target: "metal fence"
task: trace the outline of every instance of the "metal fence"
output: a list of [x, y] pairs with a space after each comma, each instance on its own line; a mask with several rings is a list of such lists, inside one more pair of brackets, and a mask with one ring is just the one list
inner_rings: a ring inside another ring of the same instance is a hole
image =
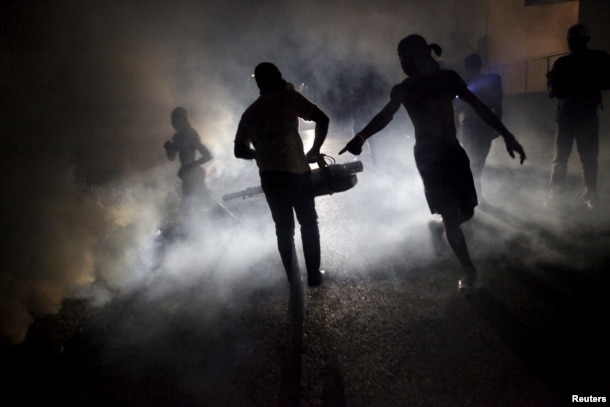
[[503, 65], [491, 65], [489, 70], [502, 76], [503, 84], [503, 89], [505, 94], [514, 94], [544, 92], [546, 91], [546, 74], [551, 68], [554, 62], [560, 57], [567, 54], [567, 50], [546, 56], [537, 58], [522, 62]]

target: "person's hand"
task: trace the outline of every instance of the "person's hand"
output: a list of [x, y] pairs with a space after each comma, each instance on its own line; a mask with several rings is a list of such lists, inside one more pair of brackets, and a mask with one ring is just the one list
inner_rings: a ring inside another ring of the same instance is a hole
[[306, 154], [306, 158], [309, 164], [310, 163], [316, 163], [320, 155], [320, 151], [312, 148], [313, 149], [309, 150]]
[[510, 137], [512, 138], [507, 138], [505, 141], [507, 151], [509, 155], [513, 158], [515, 158], [515, 152], [519, 154], [520, 162], [520, 164], [524, 164], [523, 163], [526, 159], [526, 155], [523, 148], [514, 137]]
[[358, 155], [361, 154], [362, 150], [362, 146], [364, 142], [364, 140], [361, 135], [357, 135], [353, 137], [339, 153], [340, 156], [342, 154], [346, 151], [348, 151], [354, 155]]
[[182, 178], [186, 175], [185, 174], [194, 166], [190, 163], [181, 166], [178, 172], [178, 176], [181, 178]]

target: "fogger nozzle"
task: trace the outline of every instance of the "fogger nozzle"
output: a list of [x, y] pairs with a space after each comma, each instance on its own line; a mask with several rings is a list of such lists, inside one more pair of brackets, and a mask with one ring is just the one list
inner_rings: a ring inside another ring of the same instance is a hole
[[[331, 195], [337, 192], [342, 192], [352, 188], [357, 184], [357, 177], [355, 174], [363, 171], [363, 165], [361, 161], [355, 161], [350, 163], [323, 165], [318, 164], [320, 168], [315, 169], [311, 171], [312, 184], [314, 196]], [[223, 200], [226, 201], [238, 198], [246, 198], [264, 194], [262, 188], [259, 186], [255, 187], [251, 187], [241, 191], [223, 195]]]

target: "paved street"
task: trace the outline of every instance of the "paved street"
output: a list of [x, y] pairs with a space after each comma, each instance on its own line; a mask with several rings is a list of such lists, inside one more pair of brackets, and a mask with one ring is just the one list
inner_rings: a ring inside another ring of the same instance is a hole
[[296, 287], [290, 290], [276, 253], [272, 225], [261, 196], [226, 203], [243, 220], [243, 224], [223, 229], [229, 234], [208, 228], [195, 242], [179, 242], [169, 246], [159, 268], [130, 290], [117, 294], [101, 308], [83, 299], [68, 300], [59, 315], [36, 321], [24, 345], [3, 351], [11, 374], [7, 385], [24, 404], [53, 401], [75, 406], [258, 406], [281, 405], [314, 406], [427, 406], [454, 405], [554, 406], [570, 404], [572, 395], [610, 397], [610, 356], [606, 314], [610, 304], [608, 266], [610, 230], [607, 214], [583, 210], [577, 200], [558, 209], [541, 207], [545, 174], [534, 165], [521, 167], [504, 155], [501, 144], [487, 171], [487, 194], [474, 219], [464, 228], [485, 288], [475, 297], [467, 298], [456, 290], [460, 267], [448, 248], [437, 256], [432, 251], [428, 231], [429, 216], [417, 175], [408, 163], [401, 170], [402, 176], [367, 162], [354, 190], [318, 198], [324, 265], [329, 275], [321, 288]]

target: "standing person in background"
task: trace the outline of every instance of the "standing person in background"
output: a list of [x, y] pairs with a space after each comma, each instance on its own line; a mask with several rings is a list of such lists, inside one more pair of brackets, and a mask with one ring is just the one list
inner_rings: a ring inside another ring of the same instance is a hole
[[[182, 226], [192, 218], [198, 211], [211, 209], [217, 214], [239, 221], [233, 214], [221, 204], [214, 200], [206, 184], [206, 176], [205, 171], [201, 166], [213, 159], [210, 151], [201, 142], [199, 135], [189, 122], [187, 110], [183, 107], [176, 107], [171, 113], [171, 123], [176, 131], [171, 140], [164, 143], [167, 158], [173, 162], [178, 155], [180, 163], [180, 167], [177, 175], [182, 180], [182, 187], [181, 206], [180, 210]], [[197, 152], [201, 156], [196, 159]]]
[[[527, 158], [522, 147], [493, 112], [470, 91], [456, 72], [441, 69], [439, 63], [430, 55], [433, 50], [438, 57], [443, 50], [436, 44], [428, 44], [422, 36], [413, 33], [399, 42], [398, 51], [401, 66], [408, 78], [392, 88], [389, 102], [372, 119], [339, 153], [349, 152], [359, 156], [366, 140], [386, 127], [391, 122], [402, 103], [414, 125], [416, 142], [414, 150], [416, 164], [424, 184], [426, 197], [431, 213], [440, 213], [448, 242], [463, 268], [464, 277], [458, 281], [458, 290], [468, 293], [479, 287], [478, 273], [470, 257], [465, 237], [461, 229], [462, 224], [472, 218], [477, 201], [476, 193], [467, 155], [458, 142], [454, 120], [453, 101], [457, 97], [470, 104], [480, 117], [504, 138], [509, 155], [514, 158], [515, 152], [519, 154], [521, 164]], [[444, 229], [438, 228], [436, 232], [439, 239]]]
[[590, 38], [588, 27], [584, 24], [576, 24], [568, 29], [567, 40], [570, 53], [556, 60], [551, 69], [547, 74], [547, 86], [549, 98], [557, 98], [557, 107], [555, 119], [555, 135], [552, 167], [549, 182], [549, 191], [545, 205], [549, 205], [564, 193], [563, 189], [567, 170], [567, 165], [574, 141], [578, 150], [582, 167], [582, 176], [584, 187], [582, 199], [586, 206], [592, 210], [598, 203], [597, 182], [599, 146], [599, 124], [597, 110], [601, 104], [601, 90], [610, 89], [610, 56], [606, 51], [587, 49]]
[[[329, 117], [314, 104], [298, 92], [282, 78], [282, 74], [274, 64], [265, 61], [256, 66], [254, 76], [261, 95], [248, 107], [241, 117], [235, 138], [234, 151], [235, 157], [255, 161], [259, 169], [261, 184], [275, 224], [278, 250], [289, 282], [294, 278], [300, 278], [294, 240], [295, 223], [294, 218], [295, 213], [301, 228], [301, 235], [307, 272], [308, 286], [315, 287], [322, 283], [320, 239], [312, 185], [310, 164], [316, 162], [320, 154], [320, 149], [326, 138], [329, 125]], [[306, 154], [298, 128], [299, 118], [316, 123], [314, 140], [311, 148]]]
[[[495, 130], [485, 123], [473, 108], [468, 104], [457, 98], [456, 107], [456, 112], [460, 120], [459, 139], [469, 158], [472, 173], [479, 202], [483, 199], [482, 195], [481, 178], [487, 157], [490, 151], [493, 139], [497, 138], [499, 135]], [[466, 57], [464, 62], [467, 75], [466, 80], [468, 89], [490, 108], [501, 121], [502, 117], [502, 99], [503, 95], [501, 77], [496, 74], [485, 74], [481, 73], [482, 61], [479, 55], [475, 53]]]

